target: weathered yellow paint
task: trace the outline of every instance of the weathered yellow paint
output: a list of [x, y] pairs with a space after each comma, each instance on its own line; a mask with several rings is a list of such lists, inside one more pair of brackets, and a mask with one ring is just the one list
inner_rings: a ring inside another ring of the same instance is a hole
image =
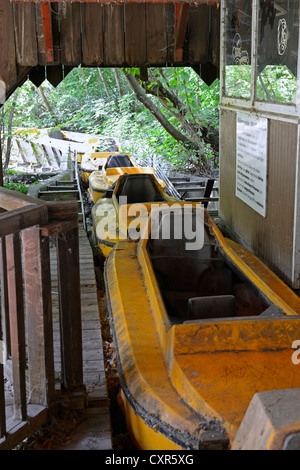
[[[160, 423], [165, 423], [172, 429], [173, 439], [180, 438], [187, 444], [181, 448], [197, 447], [197, 443], [204, 430], [199, 428], [201, 416], [186, 405], [171, 383], [165, 364], [165, 358], [161, 349], [155, 323], [152, 316], [150, 305], [147, 300], [146, 286], [136, 257], [137, 243], [133, 242], [119, 242], [117, 247], [113, 250], [107, 260], [105, 269], [106, 281], [109, 288], [108, 292], [110, 309], [112, 313], [116, 340], [116, 345], [120, 359], [120, 364], [128, 392], [153, 421], [153, 426], [158, 432]], [[167, 445], [165, 438], [160, 448], [172, 449], [174, 443]], [[157, 441], [151, 443], [147, 441], [149, 448], [156, 449]], [[137, 441], [142, 442], [138, 435], [134, 435]], [[139, 426], [139, 432], [143, 431], [144, 427]]]
[[[154, 174], [153, 168], [143, 167], [122, 167], [116, 168], [98, 170], [90, 172], [88, 178], [89, 191], [93, 202], [96, 203], [113, 184], [117, 181], [119, 177], [125, 173], [128, 174]], [[157, 180], [163, 189], [166, 185], [162, 180]]]
[[158, 428], [148, 426], [144, 420], [142, 419], [140, 415], [136, 413], [130, 405], [123, 392], [122, 394], [127, 428], [136, 446], [137, 447], [144, 450], [149, 450], [153, 449], [158, 450], [180, 450], [183, 448], [177, 444], [171, 439], [159, 432]]
[[291, 315], [300, 314], [300, 298], [263, 263], [249, 251], [240, 245], [231, 240], [225, 238], [215, 224], [210, 220], [211, 227], [219, 241], [221, 247], [224, 252], [247, 276], [274, 304], [283, 309], [286, 315]]
[[[148, 224], [148, 218], [151, 208], [152, 208], [158, 205], [155, 203], [147, 203], [122, 205], [120, 210], [118, 201], [115, 195], [118, 191], [120, 183], [118, 179], [112, 198], [99, 198], [92, 210], [94, 231], [96, 239], [103, 254], [106, 256], [110, 253], [112, 247], [108, 248], [106, 244], [102, 243], [104, 240], [110, 244], [115, 244], [120, 240], [127, 239], [128, 235], [127, 232], [129, 227], [133, 225], [137, 216], [141, 227], [141, 232], [143, 231], [143, 227]], [[165, 204], [174, 203], [175, 199], [164, 192], [162, 187], [157, 179], [155, 179], [155, 184], [160, 192], [166, 200]], [[104, 234], [102, 222], [105, 219], [106, 229]], [[139, 207], [141, 207], [141, 211], [139, 213]], [[142, 212], [146, 209], [146, 213]], [[144, 170], [139, 168], [138, 168], [138, 170]]]
[[[132, 397], [145, 411], [145, 417], [133, 410], [129, 402], [125, 407], [128, 422], [136, 440], [142, 448], [155, 449], [173, 449], [173, 444], [160, 435], [160, 422], [169, 425], [176, 432], [183, 431], [189, 444], [196, 447], [204, 430], [209, 429], [208, 422], [213, 423], [226, 434], [232, 443], [253, 396], [259, 392], [300, 387], [300, 369], [292, 363], [292, 342], [300, 337], [299, 298], [252, 254], [223, 237], [213, 222], [207, 218], [224, 253], [262, 293], [264, 297], [281, 309], [288, 316], [279, 318], [255, 317], [202, 320], [191, 323], [172, 325], [168, 318], [147, 251], [147, 238], [136, 242], [123, 241], [118, 243], [108, 258], [105, 270], [114, 328], [121, 368], [128, 393], [125, 397]], [[153, 427], [146, 423], [146, 415], [155, 417], [155, 434]]]

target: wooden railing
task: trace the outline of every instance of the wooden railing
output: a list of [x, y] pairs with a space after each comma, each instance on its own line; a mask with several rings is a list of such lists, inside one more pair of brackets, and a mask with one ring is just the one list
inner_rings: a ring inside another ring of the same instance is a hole
[[[83, 382], [80, 287], [78, 231], [78, 206], [76, 201], [47, 203], [0, 187], [1, 290], [1, 302], [0, 345], [5, 347], [0, 349], [0, 449], [12, 449], [47, 421], [49, 408], [55, 405], [57, 398], [63, 396], [73, 408], [85, 408], [85, 387]], [[56, 242], [59, 305], [59, 314], [61, 354], [61, 383], [58, 389], [55, 382], [50, 257], [49, 241], [51, 237]], [[6, 394], [7, 380], [4, 372], [10, 367], [12, 382], [13, 412], [8, 416], [6, 402]], [[1, 349], [6, 350], [8, 354], [2, 358]]]

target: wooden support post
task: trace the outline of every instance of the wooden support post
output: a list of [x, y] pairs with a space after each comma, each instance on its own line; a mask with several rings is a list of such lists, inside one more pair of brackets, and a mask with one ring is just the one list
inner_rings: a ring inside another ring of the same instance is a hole
[[52, 310], [51, 291], [50, 259], [49, 252], [49, 238], [42, 236], [39, 228], [35, 226], [23, 231], [23, 248], [24, 270], [25, 300], [27, 326], [28, 348], [29, 382], [29, 402], [38, 405], [48, 406], [53, 402], [55, 390], [54, 375], [53, 344]]
[[2, 323], [2, 319], [1, 310], [0, 312], [0, 438], [4, 436], [6, 432], [6, 424], [5, 403], [4, 381], [3, 358], [4, 360], [3, 353], [3, 346], [2, 342], [3, 340]]
[[27, 417], [25, 371], [26, 365], [25, 342], [24, 306], [22, 291], [23, 291], [22, 274], [22, 263], [20, 237], [19, 231], [6, 236], [7, 267], [8, 279], [9, 307], [12, 361], [13, 375], [14, 397], [15, 418], [25, 421]]
[[5, 342], [8, 355], [11, 355], [10, 328], [9, 330], [9, 315], [8, 292], [7, 272], [6, 249], [6, 244], [5, 237], [1, 237], [1, 259], [0, 263], [1, 289], [1, 306], [2, 324], [2, 328], [3, 338]]
[[83, 384], [82, 338], [81, 311], [80, 283], [79, 254], [78, 225], [76, 228], [60, 233], [57, 238], [58, 285], [60, 308], [61, 344], [62, 366], [62, 386], [64, 390], [70, 392], [70, 396], [74, 398], [78, 403], [78, 407], [84, 407], [85, 397], [85, 388]]

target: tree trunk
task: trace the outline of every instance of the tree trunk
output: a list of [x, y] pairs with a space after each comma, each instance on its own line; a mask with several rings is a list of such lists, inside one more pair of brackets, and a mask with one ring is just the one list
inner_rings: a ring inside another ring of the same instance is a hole
[[110, 99], [110, 96], [108, 88], [102, 72], [100, 68], [98, 66], [98, 70], [102, 83], [104, 86], [108, 99]]
[[117, 70], [115, 67], [113, 70], [114, 74], [117, 87], [118, 88], [119, 98], [122, 98], [122, 92], [120, 82], [118, 75]]
[[44, 104], [47, 110], [51, 113], [52, 113], [52, 110], [50, 105], [45, 95], [41, 84], [37, 89], [40, 96], [41, 97]]
[[[201, 140], [211, 145], [214, 151], [219, 152], [219, 134], [217, 130], [211, 126], [201, 126], [191, 122], [185, 118], [186, 115], [189, 111], [181, 100], [176, 95], [166, 88], [163, 85], [159, 80], [154, 77], [152, 77], [150, 82], [143, 82], [143, 87], [146, 92], [158, 98], [164, 107], [170, 111], [181, 123], [186, 132], [190, 135], [192, 140], [199, 145]], [[149, 85], [151, 81], [151, 87]]]
[[124, 72], [127, 80], [131, 86], [137, 98], [152, 114], [160, 123], [169, 134], [178, 141], [191, 148], [195, 148], [195, 150], [199, 150], [195, 143], [193, 142], [176, 129], [168, 120], [148, 97], [142, 88], [138, 83], [135, 78], [132, 74], [128, 74]]

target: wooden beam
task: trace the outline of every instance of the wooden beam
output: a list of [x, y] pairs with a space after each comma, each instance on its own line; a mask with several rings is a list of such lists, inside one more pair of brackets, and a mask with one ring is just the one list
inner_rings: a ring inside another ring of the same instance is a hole
[[189, 16], [190, 8], [190, 3], [176, 3], [175, 6], [175, 51], [174, 53], [175, 57], [175, 61], [181, 62], [183, 59], [183, 49], [186, 33]]
[[23, 207], [10, 212], [10, 211], [0, 215], [0, 237], [5, 236], [11, 233], [15, 232], [20, 231], [33, 225], [37, 225], [39, 224], [43, 225], [47, 224], [48, 220], [48, 216], [47, 209], [46, 205], [42, 206], [33, 206]]

